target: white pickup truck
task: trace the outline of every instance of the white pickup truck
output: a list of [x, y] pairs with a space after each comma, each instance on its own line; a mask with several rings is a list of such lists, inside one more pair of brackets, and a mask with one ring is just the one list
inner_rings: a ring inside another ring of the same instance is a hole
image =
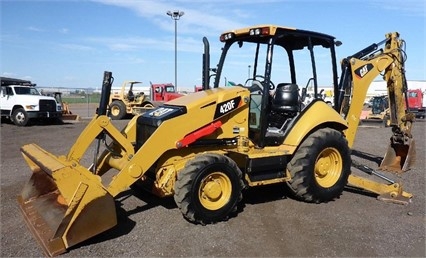
[[24, 126], [28, 125], [29, 121], [33, 119], [60, 119], [62, 115], [61, 104], [56, 102], [55, 98], [41, 95], [39, 91], [34, 86], [16, 85], [1, 85], [0, 96], [0, 103], [1, 117], [8, 117], [16, 126]]

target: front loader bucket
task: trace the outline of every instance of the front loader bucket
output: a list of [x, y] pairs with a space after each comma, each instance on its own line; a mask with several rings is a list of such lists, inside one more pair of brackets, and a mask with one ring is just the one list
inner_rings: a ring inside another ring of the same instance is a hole
[[19, 205], [28, 226], [35, 237], [48, 256], [55, 256], [65, 252], [70, 247], [115, 226], [117, 222], [116, 215], [115, 203], [113, 198], [102, 185], [100, 178], [75, 162], [66, 161], [64, 157], [56, 157], [34, 144], [22, 146], [21, 151], [33, 173], [29, 181], [24, 187], [21, 194], [18, 198]]
[[78, 121], [80, 120], [80, 116], [76, 114], [62, 114], [62, 120], [73, 121]]
[[399, 173], [404, 172], [410, 169], [410, 166], [414, 163], [415, 155], [415, 143], [413, 138], [409, 138], [406, 143], [393, 143], [391, 142], [379, 168], [380, 169], [385, 171], [389, 171]]
[[363, 126], [370, 127], [386, 127], [385, 121], [382, 119], [362, 119], [360, 124]]

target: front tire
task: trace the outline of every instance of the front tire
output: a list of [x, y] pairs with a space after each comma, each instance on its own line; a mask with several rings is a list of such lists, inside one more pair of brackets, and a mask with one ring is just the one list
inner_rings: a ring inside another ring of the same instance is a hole
[[339, 197], [347, 184], [350, 173], [351, 163], [350, 149], [347, 142], [342, 133], [330, 128], [324, 128], [313, 133], [304, 140], [288, 165], [288, 169], [291, 175], [292, 179], [287, 182], [291, 193], [298, 199], [307, 202], [318, 203], [331, 201]]
[[126, 108], [125, 104], [121, 101], [116, 101], [118, 100], [114, 101], [110, 104], [110, 117], [114, 120], [120, 120], [124, 118], [126, 114]]
[[14, 110], [12, 114], [12, 120], [15, 125], [20, 126], [25, 126], [27, 125], [29, 121], [29, 117], [27, 112], [22, 108], [18, 108]]
[[177, 205], [185, 218], [191, 222], [203, 224], [207, 224], [225, 220], [233, 213], [237, 211], [237, 205], [242, 199], [242, 190], [244, 186], [242, 179], [242, 173], [234, 161], [224, 155], [216, 154], [202, 154], [197, 156], [186, 164], [185, 168], [179, 173], [174, 187], [175, 193], [174, 198]]

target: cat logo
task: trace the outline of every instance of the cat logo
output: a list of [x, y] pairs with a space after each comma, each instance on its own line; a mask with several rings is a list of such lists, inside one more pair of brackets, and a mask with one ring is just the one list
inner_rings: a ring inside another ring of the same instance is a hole
[[363, 78], [369, 71], [373, 69], [374, 66], [370, 63], [367, 64], [359, 68], [354, 71], [358, 78]]

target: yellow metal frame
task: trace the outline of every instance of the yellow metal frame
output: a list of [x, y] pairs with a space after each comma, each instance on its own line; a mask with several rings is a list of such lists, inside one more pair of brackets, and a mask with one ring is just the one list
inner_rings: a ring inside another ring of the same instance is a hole
[[388, 184], [379, 183], [372, 180], [366, 179], [367, 178], [351, 175], [348, 180], [348, 185], [374, 193], [378, 195], [378, 199], [386, 202], [390, 202], [400, 204], [407, 204], [411, 202], [412, 194], [407, 192], [403, 191], [402, 185], [398, 183]]

